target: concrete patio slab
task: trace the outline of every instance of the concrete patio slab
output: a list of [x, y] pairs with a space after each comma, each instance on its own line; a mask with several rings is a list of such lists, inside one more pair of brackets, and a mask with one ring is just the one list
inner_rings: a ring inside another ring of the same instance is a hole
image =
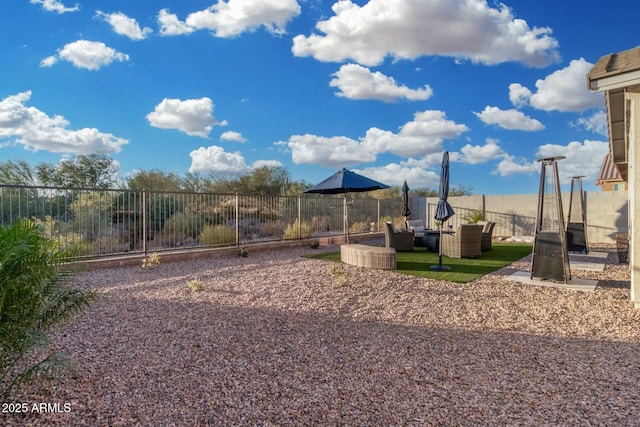
[[580, 261], [570, 260], [570, 267], [571, 269], [596, 271], [604, 271], [604, 268], [605, 264], [601, 263], [588, 262]]
[[608, 257], [608, 253], [606, 252], [589, 252], [588, 254], [580, 253], [571, 253], [570, 251], [569, 256], [571, 258], [575, 257], [578, 258], [583, 258], [587, 257], [598, 258], [606, 259]]
[[530, 272], [520, 271], [508, 276], [508, 280], [525, 284], [550, 287], [588, 292], [594, 292], [598, 282], [597, 280], [579, 279], [575, 278], [570, 280], [567, 284], [563, 283], [557, 283], [552, 281], [536, 279], [530, 279]]

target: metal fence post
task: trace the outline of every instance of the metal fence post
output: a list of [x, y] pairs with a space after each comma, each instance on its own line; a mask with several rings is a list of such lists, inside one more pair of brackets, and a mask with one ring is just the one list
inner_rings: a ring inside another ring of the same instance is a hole
[[239, 237], [239, 194], [235, 192], [235, 227], [236, 241], [236, 245], [238, 245], [240, 240]]
[[142, 191], [142, 231], [143, 249], [143, 253], [147, 256], [147, 210], [146, 191], [144, 188]]
[[302, 238], [302, 227], [301, 222], [302, 224], [301, 213], [301, 198], [299, 195], [297, 199], [298, 215], [298, 231], [297, 229], [298, 237], [301, 238]]

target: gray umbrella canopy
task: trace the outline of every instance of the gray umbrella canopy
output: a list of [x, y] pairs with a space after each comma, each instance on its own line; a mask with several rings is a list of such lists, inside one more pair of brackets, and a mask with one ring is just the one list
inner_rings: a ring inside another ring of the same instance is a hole
[[411, 214], [409, 206], [409, 188], [407, 184], [406, 179], [402, 187], [402, 199], [403, 205], [402, 216], [407, 217], [409, 217]]
[[439, 187], [439, 199], [436, 208], [434, 219], [438, 221], [443, 222], [452, 217], [455, 213], [447, 200], [449, 191], [449, 154], [446, 150], [443, 154]]
[[343, 168], [325, 180], [307, 190], [303, 193], [334, 194], [345, 194], [344, 201], [344, 227], [347, 243], [349, 242], [347, 202], [347, 193], [352, 192], [364, 192], [388, 188], [389, 186], [358, 174]]

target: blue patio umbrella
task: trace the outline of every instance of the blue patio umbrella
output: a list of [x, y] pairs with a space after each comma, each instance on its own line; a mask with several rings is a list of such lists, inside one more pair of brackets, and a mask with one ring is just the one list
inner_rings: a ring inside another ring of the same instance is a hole
[[347, 243], [349, 242], [347, 204], [347, 193], [352, 192], [366, 192], [381, 189], [389, 188], [389, 186], [343, 168], [342, 169], [326, 179], [305, 191], [304, 193], [331, 194], [344, 194], [344, 226]]
[[455, 213], [447, 200], [449, 191], [449, 155], [448, 151], [444, 151], [442, 161], [438, 196], [439, 198], [436, 208], [434, 219], [440, 222], [439, 258], [439, 264], [436, 266], [431, 266], [431, 269], [438, 270], [450, 270], [450, 267], [444, 266], [442, 264], [442, 252], [441, 248], [442, 238], [442, 226], [445, 221], [452, 217]]
[[389, 188], [389, 186], [358, 174], [343, 167], [342, 169], [323, 181], [305, 191], [305, 193], [334, 194], [339, 194], [353, 192], [364, 192], [381, 189]]

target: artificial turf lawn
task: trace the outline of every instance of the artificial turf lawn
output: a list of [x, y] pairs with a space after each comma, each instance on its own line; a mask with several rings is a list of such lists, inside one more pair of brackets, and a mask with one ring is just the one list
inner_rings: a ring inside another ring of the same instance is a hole
[[[438, 253], [427, 250], [423, 247], [416, 247], [413, 252], [396, 252], [397, 266], [395, 271], [405, 274], [439, 280], [444, 280], [463, 283], [471, 281], [501, 268], [530, 254], [533, 247], [529, 244], [503, 243], [492, 243], [493, 250], [482, 252], [481, 258], [469, 259], [450, 258], [446, 256], [442, 256], [442, 264], [451, 267], [451, 271], [432, 271], [429, 266], [438, 264]], [[340, 262], [340, 251], [310, 255], [307, 257], [322, 260]]]

